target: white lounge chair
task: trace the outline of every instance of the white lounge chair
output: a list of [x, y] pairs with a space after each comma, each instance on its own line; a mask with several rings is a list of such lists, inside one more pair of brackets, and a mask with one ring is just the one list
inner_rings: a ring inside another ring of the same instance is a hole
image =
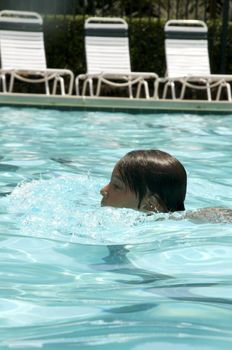
[[163, 98], [167, 98], [168, 89], [170, 89], [172, 98], [176, 99], [176, 83], [179, 82], [181, 84], [180, 99], [184, 98], [186, 87], [194, 89], [206, 90], [208, 100], [212, 101], [212, 96], [211, 92], [212, 88], [217, 88], [216, 100], [220, 100], [222, 91], [224, 88], [227, 95], [227, 99], [231, 102], [231, 88], [230, 83], [232, 80], [232, 75], [219, 75], [211, 74], [208, 47], [207, 33], [208, 31], [207, 25], [202, 21], [196, 20], [169, 20], [165, 25], [165, 39], [166, 71], [166, 79], [160, 79], [160, 81], [165, 83], [163, 91]]
[[[0, 77], [2, 84], [3, 93], [12, 92], [14, 88], [14, 83], [15, 79], [28, 83], [45, 83], [46, 94], [50, 95], [49, 86], [49, 81], [53, 81], [52, 90], [52, 94], [56, 94], [58, 82], [60, 85], [60, 90], [62, 95], [66, 95], [64, 77], [68, 78], [68, 83], [67, 94], [71, 94], [73, 89], [74, 77], [73, 73], [69, 70], [65, 69], [48, 69], [47, 67], [42, 26], [43, 22], [42, 18], [38, 13], [29, 12], [4, 10], [0, 12], [0, 52], [1, 62]], [[6, 77], [9, 76], [9, 86], [8, 86]]]
[[[83, 85], [82, 90], [82, 95], [85, 96], [89, 87], [90, 96], [99, 96], [101, 92], [102, 83], [106, 84], [112, 87], [128, 87], [129, 97], [133, 99], [132, 86], [136, 85], [136, 97], [141, 97], [141, 88], [144, 87], [146, 99], [150, 97], [148, 84], [148, 80], [152, 80], [154, 84], [153, 98], [157, 96], [158, 75], [154, 73], [138, 72], [132, 72], [131, 69], [128, 34], [128, 25], [122, 18], [93, 17], [85, 20], [85, 46], [87, 69], [87, 73], [79, 75], [76, 79], [76, 91], [77, 95], [80, 95], [80, 81], [82, 80]], [[96, 91], [94, 94], [94, 79], [97, 82]]]

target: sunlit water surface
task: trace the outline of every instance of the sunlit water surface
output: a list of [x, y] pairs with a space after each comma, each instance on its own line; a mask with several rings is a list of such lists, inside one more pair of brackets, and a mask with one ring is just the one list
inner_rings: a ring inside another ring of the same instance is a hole
[[127, 152], [133, 149], [155, 148], [169, 152], [178, 158], [185, 166], [188, 174], [188, 192], [185, 205], [188, 210], [212, 206], [231, 208], [232, 196], [232, 115], [146, 114], [134, 114], [1, 108], [0, 125], [0, 180], [1, 184], [0, 213], [0, 345], [1, 349], [113, 349], [153, 350], [232, 349], [232, 309], [231, 305], [232, 263], [232, 224], [223, 222], [213, 223], [196, 223], [177, 214], [173, 219], [166, 214], [147, 215], [133, 210], [107, 208], [101, 208], [99, 190], [108, 181], [115, 162]]

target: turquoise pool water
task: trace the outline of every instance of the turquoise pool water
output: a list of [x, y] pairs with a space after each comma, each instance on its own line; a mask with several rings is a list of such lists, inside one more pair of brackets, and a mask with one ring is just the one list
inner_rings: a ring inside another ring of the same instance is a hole
[[188, 174], [188, 193], [185, 206], [189, 210], [212, 206], [232, 207], [232, 115], [154, 114], [149, 115], [135, 114], [0, 108], [0, 180], [1, 184], [0, 213], [0, 349], [48, 349], [147, 350], [232, 349], [232, 308], [231, 303], [232, 287], [232, 223], [196, 223], [187, 219], [173, 220], [162, 214], [149, 216], [132, 210], [108, 208], [101, 208], [99, 190], [108, 180], [115, 162], [129, 150], [143, 148], [157, 148], [171, 153], [183, 162]]

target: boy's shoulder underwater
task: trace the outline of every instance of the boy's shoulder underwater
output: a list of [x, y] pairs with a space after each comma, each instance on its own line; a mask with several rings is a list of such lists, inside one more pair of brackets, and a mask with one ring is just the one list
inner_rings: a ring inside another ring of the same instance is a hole
[[212, 208], [203, 208], [191, 211], [186, 211], [184, 214], [183, 218], [185, 218], [197, 223], [227, 223], [231, 222], [232, 224], [232, 210], [227, 208], [222, 208], [218, 207]]

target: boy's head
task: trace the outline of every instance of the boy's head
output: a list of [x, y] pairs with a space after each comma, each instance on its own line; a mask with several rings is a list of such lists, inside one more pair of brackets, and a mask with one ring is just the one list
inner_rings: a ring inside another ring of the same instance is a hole
[[101, 194], [103, 195], [102, 204], [107, 206], [120, 207], [161, 212], [172, 212], [185, 210], [184, 203], [186, 193], [187, 179], [186, 171], [180, 162], [169, 154], [165, 152], [157, 150], [138, 150], [127, 153], [115, 166], [112, 175], [110, 183], [101, 190]]

